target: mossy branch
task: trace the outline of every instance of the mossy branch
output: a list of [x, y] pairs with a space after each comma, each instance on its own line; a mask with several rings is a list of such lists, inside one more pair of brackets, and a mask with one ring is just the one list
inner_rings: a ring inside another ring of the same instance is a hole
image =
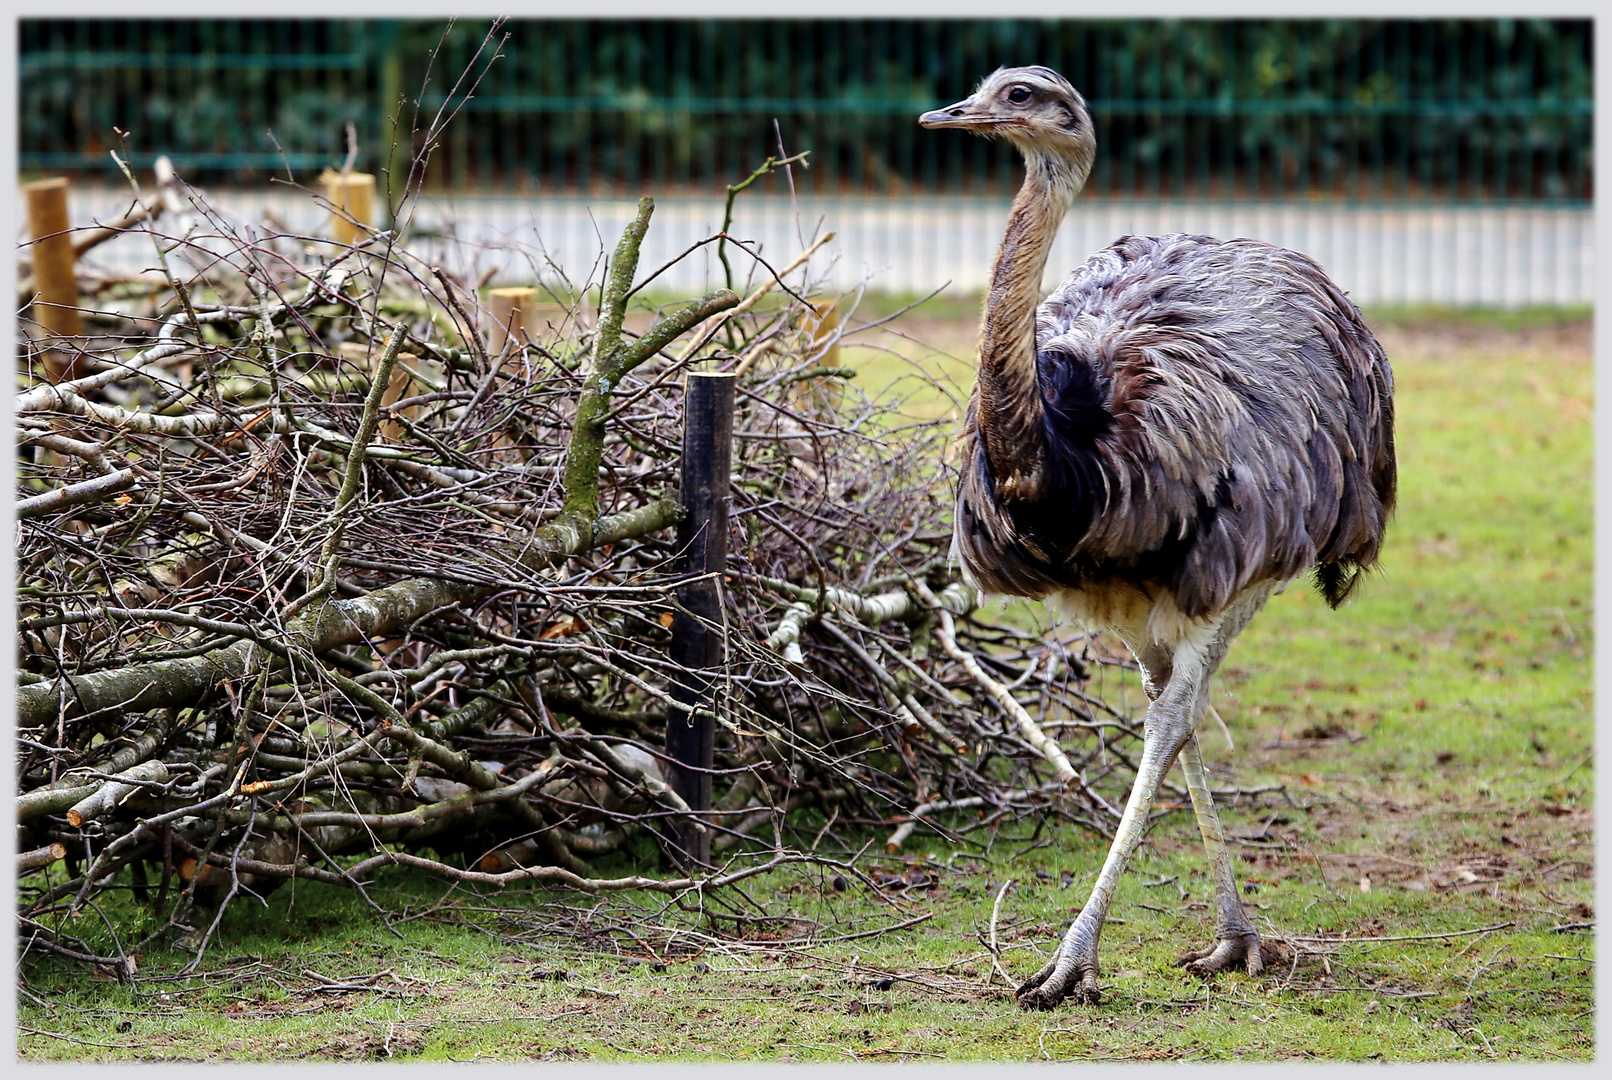
[[739, 304], [739, 298], [729, 290], [719, 290], [671, 312], [630, 345], [621, 343], [626, 303], [640, 257], [641, 247], [655, 203], [647, 196], [639, 204], [638, 215], [621, 235], [601, 298], [600, 318], [593, 348], [585, 373], [566, 459], [563, 481], [564, 500], [557, 524], [574, 529], [584, 546], [590, 546], [598, 515], [599, 472], [611, 394], [626, 375], [703, 320]]
[[654, 210], [654, 200], [647, 196], [640, 200], [635, 218], [623, 232], [608, 270], [601, 297], [599, 320], [588, 374], [596, 375], [605, 371], [613, 354], [618, 350], [625, 316], [625, 302], [635, 276], [641, 253], [641, 246]]

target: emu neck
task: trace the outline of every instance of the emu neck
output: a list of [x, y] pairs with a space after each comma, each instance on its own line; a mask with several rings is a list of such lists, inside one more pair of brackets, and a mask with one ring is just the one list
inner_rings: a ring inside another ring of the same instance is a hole
[[982, 330], [977, 381], [977, 426], [995, 478], [997, 497], [1003, 499], [1036, 499], [1044, 493], [1047, 449], [1042, 425], [1043, 407], [1037, 368], [1035, 313], [1041, 297], [1041, 281], [1059, 225], [1084, 182], [1087, 169], [1068, 159], [1029, 148], [1025, 150], [1026, 178], [1013, 203], [992, 274]]

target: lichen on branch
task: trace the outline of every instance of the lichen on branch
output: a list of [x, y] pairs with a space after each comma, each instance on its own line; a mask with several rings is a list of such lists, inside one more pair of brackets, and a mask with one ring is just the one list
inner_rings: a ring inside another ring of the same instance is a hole
[[640, 200], [635, 220], [626, 227], [617, 245], [601, 295], [599, 323], [584, 371], [566, 460], [560, 521], [577, 532], [581, 543], [590, 541], [599, 513], [598, 469], [601, 462], [612, 393], [619, 387], [624, 377], [702, 321], [738, 304], [740, 299], [729, 290], [720, 290], [667, 313], [635, 341], [623, 344], [622, 333], [627, 304], [655, 203], [648, 196]]

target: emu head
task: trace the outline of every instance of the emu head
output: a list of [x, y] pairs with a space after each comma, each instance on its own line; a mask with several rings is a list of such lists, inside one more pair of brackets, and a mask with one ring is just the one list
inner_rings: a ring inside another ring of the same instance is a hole
[[987, 136], [1002, 136], [1015, 144], [1029, 162], [1037, 157], [1053, 157], [1077, 166], [1082, 174], [1089, 168], [1096, 151], [1094, 124], [1084, 99], [1063, 76], [1044, 66], [1000, 68], [983, 79], [971, 96], [948, 107], [924, 113], [918, 118], [921, 126], [932, 129], [956, 128]]

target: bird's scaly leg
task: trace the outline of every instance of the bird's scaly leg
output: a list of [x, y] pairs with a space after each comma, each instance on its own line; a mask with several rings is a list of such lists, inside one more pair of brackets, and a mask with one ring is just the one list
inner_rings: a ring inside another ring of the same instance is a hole
[[1260, 975], [1267, 958], [1275, 959], [1275, 947], [1261, 941], [1241, 902], [1224, 835], [1206, 779], [1198, 739], [1194, 731], [1182, 748], [1180, 758], [1214, 880], [1217, 905], [1217, 943], [1210, 947], [1185, 953], [1176, 962], [1196, 974], [1207, 976], [1244, 965], [1251, 976]]
[[1148, 707], [1144, 727], [1144, 745], [1137, 775], [1109, 852], [1086, 904], [1064, 935], [1052, 960], [1016, 990], [1017, 1001], [1024, 1009], [1051, 1009], [1071, 993], [1082, 1005], [1099, 1003], [1097, 944], [1118, 880], [1145, 832], [1158, 787], [1192, 731], [1193, 707], [1199, 696], [1198, 687], [1206, 672], [1204, 650], [1183, 644], [1172, 659], [1169, 682], [1160, 690], [1155, 683], [1148, 690], [1158, 694]]
[[1259, 975], [1268, 961], [1274, 961], [1280, 952], [1272, 943], [1262, 943], [1240, 900], [1237, 884], [1223, 832], [1204, 771], [1202, 753], [1195, 729], [1208, 710], [1210, 681], [1233, 640], [1263, 606], [1269, 594], [1269, 586], [1246, 593], [1229, 607], [1209, 650], [1206, 673], [1194, 709], [1193, 733], [1182, 748], [1180, 758], [1214, 882], [1217, 908], [1216, 943], [1206, 949], [1189, 951], [1176, 960], [1194, 974], [1209, 976], [1241, 965], [1253, 976]]

